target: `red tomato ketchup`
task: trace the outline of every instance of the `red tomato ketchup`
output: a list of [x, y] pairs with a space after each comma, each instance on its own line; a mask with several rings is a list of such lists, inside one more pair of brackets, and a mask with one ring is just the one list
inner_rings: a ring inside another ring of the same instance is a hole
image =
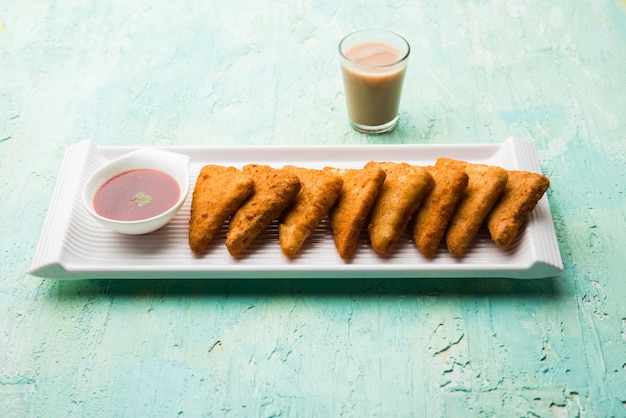
[[127, 171], [119, 174], [106, 181], [95, 194], [93, 204], [97, 214], [110, 219], [124, 221], [131, 221], [147, 219], [158, 215], [173, 207], [180, 197], [180, 188], [177, 182], [168, 174], [157, 170], [149, 169], [138, 169]]

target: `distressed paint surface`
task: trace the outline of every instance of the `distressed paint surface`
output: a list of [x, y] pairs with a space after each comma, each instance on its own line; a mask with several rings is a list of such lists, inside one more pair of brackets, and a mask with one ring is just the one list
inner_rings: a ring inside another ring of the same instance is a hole
[[[545, 1], [534, 0], [348, 1], [245, 2], [147, 1], [0, 1], [0, 184], [3, 206], [0, 216], [0, 407], [5, 417], [40, 416], [467, 416], [626, 417], [626, 218], [625, 214], [626, 2], [617, 0]], [[538, 146], [543, 172], [551, 178], [549, 197], [566, 272], [556, 278], [536, 281], [478, 280], [175, 280], [58, 282], [29, 276], [28, 271], [66, 146], [89, 138], [101, 145], [203, 145], [421, 143], [497, 143], [509, 136], [528, 138]], [[348, 128], [335, 48], [344, 34], [363, 27], [385, 27], [402, 33], [413, 45], [398, 129], [382, 137], [366, 137]]]

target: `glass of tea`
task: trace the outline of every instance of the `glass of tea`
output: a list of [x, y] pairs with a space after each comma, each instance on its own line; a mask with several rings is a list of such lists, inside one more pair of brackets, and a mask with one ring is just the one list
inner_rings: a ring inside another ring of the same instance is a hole
[[352, 33], [343, 38], [339, 44], [339, 52], [348, 114], [351, 126], [361, 132], [374, 134], [388, 132], [394, 129], [398, 121], [398, 112], [404, 79], [410, 53], [410, 47], [407, 41], [401, 36], [391, 31], [374, 29], [367, 29]]

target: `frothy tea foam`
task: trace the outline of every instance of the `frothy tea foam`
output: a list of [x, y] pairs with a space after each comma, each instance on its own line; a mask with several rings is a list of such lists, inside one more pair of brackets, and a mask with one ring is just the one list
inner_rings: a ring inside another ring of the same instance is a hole
[[402, 53], [391, 45], [382, 43], [362, 43], [351, 47], [350, 49], [345, 52], [346, 57], [359, 64], [373, 66], [383, 66], [392, 64], [398, 61], [402, 58]]

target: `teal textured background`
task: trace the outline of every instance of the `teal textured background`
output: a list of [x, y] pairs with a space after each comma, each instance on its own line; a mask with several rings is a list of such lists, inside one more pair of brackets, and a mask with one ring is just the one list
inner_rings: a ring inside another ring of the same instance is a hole
[[[160, 1], [25, 0], [0, 2], [0, 187], [3, 207], [0, 216], [0, 409], [6, 417], [39, 416], [448, 416], [626, 417], [626, 219], [625, 212], [626, 2], [618, 0], [330, 1]], [[66, 146], [88, 138], [100, 145], [247, 145], [413, 143], [498, 143], [510, 136], [526, 138], [537, 146], [542, 170], [552, 181], [548, 194], [565, 269], [559, 277], [534, 281], [494, 279], [444, 280], [97, 280], [65, 282], [36, 278], [28, 272]], [[336, 49], [338, 41], [351, 30], [380, 26], [403, 34], [413, 46], [397, 130], [378, 137], [360, 135], [348, 127]]]

